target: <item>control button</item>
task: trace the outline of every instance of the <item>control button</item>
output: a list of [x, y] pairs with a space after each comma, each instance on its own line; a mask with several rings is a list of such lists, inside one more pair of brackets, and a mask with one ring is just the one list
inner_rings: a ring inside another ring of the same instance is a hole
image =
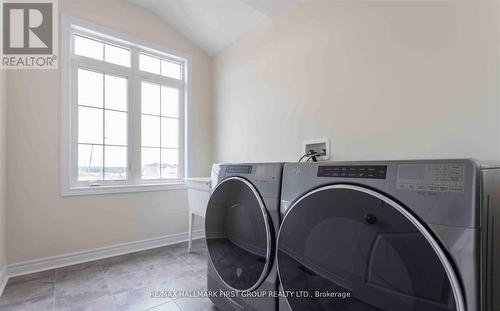
[[447, 186], [439, 186], [439, 191], [442, 192], [447, 192], [449, 191], [449, 187]]
[[464, 192], [464, 188], [461, 186], [453, 186], [449, 188], [450, 192], [457, 192], [462, 193]]
[[439, 187], [432, 185], [427, 185], [426, 188], [427, 191], [432, 192], [437, 192], [439, 189]]

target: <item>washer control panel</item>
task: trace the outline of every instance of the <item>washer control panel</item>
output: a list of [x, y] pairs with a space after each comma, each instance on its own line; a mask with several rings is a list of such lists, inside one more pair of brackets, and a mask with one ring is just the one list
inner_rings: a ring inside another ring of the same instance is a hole
[[318, 177], [331, 177], [354, 178], [382, 179], [386, 179], [387, 166], [380, 165], [372, 166], [362, 166], [354, 165], [352, 166], [319, 166], [317, 174]]
[[226, 167], [226, 173], [231, 174], [251, 174], [252, 172], [252, 165], [231, 165]]
[[396, 184], [397, 190], [403, 190], [425, 192], [445, 192], [464, 193], [464, 189], [465, 165], [458, 163], [456, 164], [400, 164], [398, 167], [397, 183]]
[[281, 173], [281, 171], [280, 167], [273, 165], [268, 165], [264, 164], [262, 165], [256, 165], [255, 172], [255, 181], [268, 182], [277, 180]]

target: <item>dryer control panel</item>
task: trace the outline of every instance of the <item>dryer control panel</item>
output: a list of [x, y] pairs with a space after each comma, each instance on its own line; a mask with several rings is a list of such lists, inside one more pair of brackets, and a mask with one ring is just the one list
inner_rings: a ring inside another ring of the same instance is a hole
[[317, 176], [320, 177], [332, 177], [355, 178], [381, 179], [386, 179], [387, 166], [380, 165], [372, 166], [319, 166]]
[[403, 190], [425, 192], [441, 192], [464, 193], [465, 181], [465, 165], [462, 163], [452, 163], [448, 164], [401, 164], [398, 166], [397, 185], [397, 190]]

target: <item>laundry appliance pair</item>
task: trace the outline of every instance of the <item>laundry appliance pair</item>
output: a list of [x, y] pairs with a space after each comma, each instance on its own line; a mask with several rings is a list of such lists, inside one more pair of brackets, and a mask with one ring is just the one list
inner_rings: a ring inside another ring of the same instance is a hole
[[207, 279], [207, 288], [214, 303], [221, 310], [291, 311], [314, 310], [367, 311], [500, 311], [500, 266], [494, 264], [500, 262], [500, 166], [483, 165], [473, 160], [453, 160], [442, 160], [297, 163], [215, 164], [212, 173], [213, 187], [206, 214], [206, 236], [209, 255]]

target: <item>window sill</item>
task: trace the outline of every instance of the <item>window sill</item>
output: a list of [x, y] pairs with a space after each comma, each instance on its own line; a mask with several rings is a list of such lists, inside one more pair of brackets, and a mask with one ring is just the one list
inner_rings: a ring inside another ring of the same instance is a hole
[[66, 196], [94, 195], [104, 194], [125, 193], [156, 191], [180, 190], [187, 189], [185, 181], [181, 181], [171, 182], [173, 183], [151, 184], [121, 185], [114, 185], [90, 186], [72, 187], [68, 189], [63, 189], [61, 192], [61, 196], [65, 197]]

